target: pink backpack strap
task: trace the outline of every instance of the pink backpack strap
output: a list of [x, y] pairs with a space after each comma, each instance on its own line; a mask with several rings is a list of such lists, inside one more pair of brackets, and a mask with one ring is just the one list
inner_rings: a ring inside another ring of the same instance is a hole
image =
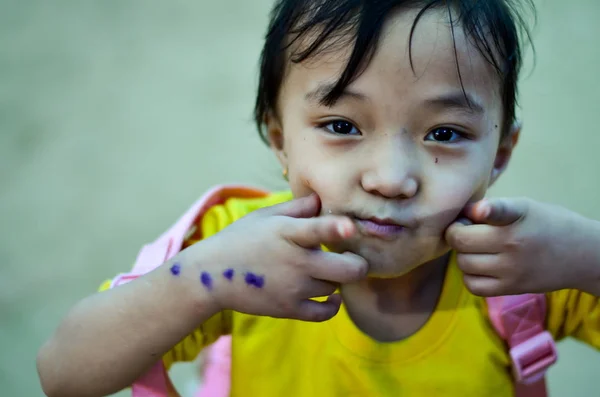
[[231, 335], [223, 335], [218, 340], [208, 347], [208, 353], [204, 367], [205, 369], [203, 373], [202, 383], [194, 395], [194, 397], [228, 397], [231, 385], [231, 360], [232, 342]]
[[489, 317], [498, 334], [505, 340], [509, 348], [515, 382], [515, 397], [543, 397], [547, 396], [545, 377], [547, 369], [558, 360], [556, 346], [551, 334], [545, 329], [546, 307], [546, 297], [542, 294], [526, 294], [522, 295], [504, 296], [487, 298]]
[[[220, 185], [210, 190], [194, 203], [185, 214], [153, 243], [145, 245], [139, 252], [131, 273], [124, 273], [117, 276], [111, 284], [111, 288], [127, 283], [142, 275], [151, 271], [170, 259], [180, 251], [187, 233], [197, 220], [205, 214], [207, 210], [216, 205], [224, 203], [228, 198], [257, 198], [264, 197], [270, 193], [267, 191], [243, 185]], [[160, 359], [149, 371], [138, 379], [132, 386], [132, 397], [173, 397], [178, 395], [169, 378], [162, 361]]]

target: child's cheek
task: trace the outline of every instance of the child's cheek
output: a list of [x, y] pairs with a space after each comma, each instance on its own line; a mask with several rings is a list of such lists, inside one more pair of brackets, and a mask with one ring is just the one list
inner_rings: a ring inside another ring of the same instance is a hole
[[438, 219], [441, 224], [447, 226], [454, 222], [460, 216], [462, 211], [467, 204], [479, 200], [485, 196], [487, 185], [484, 178], [475, 178], [465, 178], [461, 180], [456, 180], [454, 184], [441, 188], [444, 190], [436, 194], [436, 203], [434, 207], [438, 208], [438, 214], [440, 214]]
[[349, 199], [351, 195], [352, 185], [351, 175], [347, 175], [348, 170], [347, 167], [339, 166], [332, 161], [316, 161], [317, 159], [310, 160], [305, 156], [301, 161], [296, 161], [290, 162], [290, 187], [295, 197], [305, 196], [315, 192], [320, 197], [323, 207], [335, 208], [339, 208], [341, 199], [344, 198]]
[[340, 207], [340, 197], [348, 197], [344, 193], [341, 185], [334, 180], [336, 179], [330, 180], [322, 177], [312, 175], [305, 170], [304, 172], [300, 173], [296, 179], [290, 185], [294, 196], [298, 197], [299, 195], [304, 196], [315, 193], [319, 196], [322, 204], [322, 213], [329, 213]]
[[315, 177], [316, 172], [313, 172], [310, 167], [301, 167], [290, 170], [289, 179], [289, 184], [293, 194], [296, 197], [302, 197], [307, 196], [313, 193], [317, 193], [322, 201], [322, 195], [323, 189], [318, 187], [326, 184], [322, 183], [319, 183], [318, 177]]

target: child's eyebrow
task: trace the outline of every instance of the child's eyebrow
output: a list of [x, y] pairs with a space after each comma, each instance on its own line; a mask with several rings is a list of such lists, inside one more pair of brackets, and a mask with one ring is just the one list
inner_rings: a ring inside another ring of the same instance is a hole
[[[321, 104], [327, 96], [332, 90], [335, 86], [335, 83], [321, 83], [314, 89], [309, 92], [305, 95], [305, 100], [314, 103]], [[351, 98], [356, 99], [362, 101], [368, 101], [369, 99], [365, 94], [359, 93], [346, 88], [337, 99], [336, 102], [344, 98]]]
[[424, 100], [424, 106], [437, 109], [452, 110], [465, 111], [469, 113], [482, 114], [486, 111], [484, 107], [476, 97], [466, 92], [460, 92], [456, 91], [442, 94], [441, 95]]
[[[428, 98], [423, 101], [423, 106], [439, 110], [449, 110], [462, 111], [473, 114], [484, 114], [485, 108], [475, 96], [467, 92], [459, 91], [451, 91], [434, 97]], [[335, 86], [335, 83], [326, 83], [321, 83], [314, 89], [305, 95], [306, 101], [320, 105]], [[346, 88], [340, 95], [335, 102], [345, 98], [352, 98], [361, 101], [368, 101], [371, 99], [365, 94]]]

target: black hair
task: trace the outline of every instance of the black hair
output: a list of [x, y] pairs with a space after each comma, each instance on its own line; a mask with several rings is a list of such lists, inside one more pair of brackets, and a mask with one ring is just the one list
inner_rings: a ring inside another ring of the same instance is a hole
[[[270, 111], [276, 113], [278, 95], [287, 69], [288, 62], [300, 63], [330, 48], [331, 44], [340, 44], [340, 39], [349, 38], [353, 47], [346, 66], [335, 85], [323, 99], [323, 104], [329, 106], [336, 102], [347, 86], [363, 72], [373, 57], [386, 17], [395, 9], [419, 9], [412, 26], [409, 41], [410, 50], [415, 29], [421, 17], [429, 10], [442, 7], [447, 10], [454, 39], [454, 27], [460, 25], [484, 58], [494, 69], [500, 78], [504, 118], [502, 128], [503, 137], [509, 130], [515, 119], [518, 93], [517, 85], [523, 60], [520, 38], [523, 34], [530, 40], [531, 36], [524, 16], [520, 12], [519, 5], [528, 5], [535, 16], [535, 6], [531, 0], [290, 0], [277, 0], [273, 9], [260, 60], [260, 76], [254, 112], [255, 121], [262, 139], [268, 143], [268, 139], [263, 129], [265, 118]], [[293, 52], [288, 51], [295, 42], [309, 40]], [[410, 64], [413, 68], [412, 53], [409, 49]], [[462, 77], [458, 69], [459, 78], [462, 86]]]

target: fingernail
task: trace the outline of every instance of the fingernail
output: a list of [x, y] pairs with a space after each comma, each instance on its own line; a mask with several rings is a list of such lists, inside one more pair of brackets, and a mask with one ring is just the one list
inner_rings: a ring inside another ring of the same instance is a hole
[[351, 226], [350, 226], [345, 222], [343, 223], [339, 223], [337, 227], [338, 233], [343, 237], [348, 237], [351, 233]]
[[480, 211], [482, 217], [486, 219], [490, 216], [491, 212], [491, 208], [490, 204], [487, 201], [483, 201], [480, 205], [479, 211]]

